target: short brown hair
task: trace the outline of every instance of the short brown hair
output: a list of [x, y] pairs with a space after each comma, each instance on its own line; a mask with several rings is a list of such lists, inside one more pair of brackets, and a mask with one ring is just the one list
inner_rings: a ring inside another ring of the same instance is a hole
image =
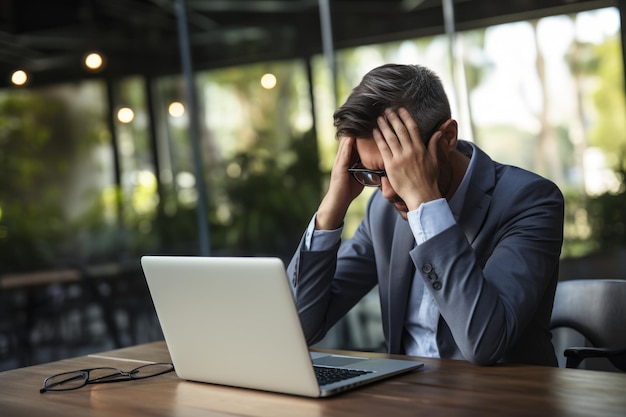
[[376, 119], [388, 108], [396, 109], [402, 107], [406, 108], [412, 116], [418, 123], [421, 136], [425, 142], [438, 125], [451, 117], [450, 104], [440, 79], [434, 72], [425, 67], [418, 65], [409, 65], [387, 64], [373, 69], [364, 76], [359, 85], [355, 87], [343, 105], [336, 110], [333, 116], [338, 137], [345, 136], [351, 136], [363, 138], [372, 138], [372, 133], [376, 125]]

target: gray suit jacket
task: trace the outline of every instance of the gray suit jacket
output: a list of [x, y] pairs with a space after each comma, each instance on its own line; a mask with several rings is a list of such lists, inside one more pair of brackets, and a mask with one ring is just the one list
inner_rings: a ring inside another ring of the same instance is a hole
[[309, 344], [315, 343], [368, 292], [378, 284], [384, 332], [389, 353], [402, 353], [402, 338], [411, 284], [432, 293], [440, 312], [437, 341], [441, 357], [463, 359], [479, 364], [506, 362], [557, 365], [548, 327], [558, 275], [559, 258], [563, 239], [564, 204], [562, 195], [555, 184], [531, 172], [494, 162], [476, 146], [459, 140], [458, 150], [477, 159], [462, 212], [457, 224], [417, 247], [408, 224], [377, 190], [369, 201], [365, 216], [353, 237], [328, 251], [305, 251], [301, 243], [287, 269], [294, 292], [303, 328]]

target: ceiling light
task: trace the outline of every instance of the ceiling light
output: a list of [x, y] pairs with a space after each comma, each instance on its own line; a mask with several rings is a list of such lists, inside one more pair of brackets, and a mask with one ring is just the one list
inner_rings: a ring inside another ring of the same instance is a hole
[[17, 70], [12, 74], [11, 78], [11, 82], [15, 85], [18, 86], [21, 86], [25, 84], [28, 80], [28, 76], [26, 72], [22, 70]]
[[270, 73], [265, 73], [261, 78], [261, 84], [263, 88], [268, 89], [272, 89], [276, 86], [277, 82], [277, 79], [275, 75]]
[[185, 111], [184, 105], [182, 103], [178, 102], [173, 102], [169, 105], [168, 109], [168, 113], [173, 117], [180, 117], [184, 115]]
[[122, 123], [128, 123], [132, 122], [134, 118], [134, 114], [133, 110], [127, 107], [123, 107], [118, 110], [117, 116], [118, 120]]
[[87, 68], [94, 71], [101, 69], [103, 65], [103, 56], [96, 52], [92, 52], [88, 54], [87, 54], [84, 59], [84, 63]]

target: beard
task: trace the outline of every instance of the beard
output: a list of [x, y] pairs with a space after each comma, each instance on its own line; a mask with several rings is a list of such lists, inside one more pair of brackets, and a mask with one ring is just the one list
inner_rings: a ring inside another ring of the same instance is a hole
[[407, 220], [407, 218], [409, 210], [404, 201], [399, 195], [395, 194], [395, 195], [387, 200], [395, 207], [397, 211], [404, 220]]

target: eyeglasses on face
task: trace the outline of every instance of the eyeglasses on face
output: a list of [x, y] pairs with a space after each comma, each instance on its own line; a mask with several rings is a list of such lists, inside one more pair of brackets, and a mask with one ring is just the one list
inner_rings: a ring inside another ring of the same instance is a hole
[[[382, 184], [382, 177], [386, 177], [387, 175], [385, 170], [372, 170], [364, 168], [349, 168], [348, 171], [353, 177], [357, 181], [361, 184], [365, 186], [372, 187], [380, 187]], [[435, 134], [448, 119], [444, 119], [437, 123], [436, 127], [430, 136], [428, 136], [429, 139]], [[428, 143], [428, 139], [425, 143], [427, 145]]]
[[385, 170], [373, 170], [362, 168], [349, 168], [348, 171], [353, 177], [357, 181], [361, 184], [365, 186], [372, 187], [380, 187], [382, 183], [382, 177], [388, 176], [387, 175]]
[[40, 393], [51, 391], [66, 391], [78, 389], [90, 384], [120, 382], [148, 378], [174, 371], [174, 367], [172, 363], [151, 363], [136, 368], [127, 372], [111, 367], [103, 367], [84, 369], [52, 375], [44, 380]]

